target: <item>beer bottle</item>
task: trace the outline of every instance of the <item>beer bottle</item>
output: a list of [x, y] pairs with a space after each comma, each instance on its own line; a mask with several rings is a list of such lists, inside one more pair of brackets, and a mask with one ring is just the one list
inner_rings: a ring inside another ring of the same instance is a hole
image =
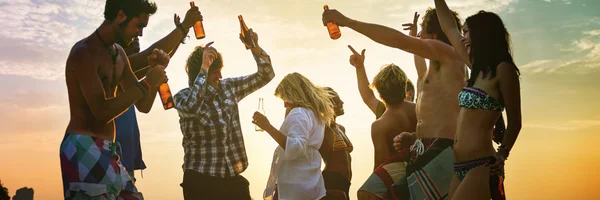
[[[339, 38], [340, 38], [341, 34], [339, 27], [335, 22], [328, 22], [327, 24], [327, 28], [331, 39], [335, 40]], [[329, 9], [328, 5], [324, 5], [324, 10], [329, 10]]]
[[[196, 38], [198, 39], [202, 39], [205, 38], [205, 33], [202, 21], [197, 21], [193, 26]], [[192, 7], [196, 6], [195, 5], [194, 1], [190, 1], [190, 6]]]
[[164, 83], [159, 86], [159, 93], [164, 109], [167, 110], [174, 107], [174, 104], [172, 96], [169, 85], [166, 83]]
[[245, 45], [246, 49], [255, 48], [256, 46], [253, 39], [250, 34], [250, 32], [243, 19], [242, 15], [239, 15], [238, 17], [240, 24], [240, 37]]
[[[260, 114], [266, 115], [265, 112], [264, 107], [264, 103], [263, 98], [259, 98], [259, 102], [257, 112], [262, 113]], [[258, 126], [255, 126], [255, 131], [262, 131], [260, 132], [264, 131], [263, 129]]]

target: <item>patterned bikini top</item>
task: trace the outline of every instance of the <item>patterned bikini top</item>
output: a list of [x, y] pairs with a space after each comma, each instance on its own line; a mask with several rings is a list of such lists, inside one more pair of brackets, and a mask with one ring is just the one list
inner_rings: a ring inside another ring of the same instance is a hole
[[354, 151], [353, 150], [353, 147], [350, 141], [347, 137], [342, 131], [339, 127], [339, 126], [336, 125], [332, 127], [329, 127], [333, 133], [334, 137], [333, 147], [333, 151], [338, 151], [347, 150], [350, 152]]
[[475, 109], [483, 109], [494, 110], [502, 112], [504, 110], [504, 106], [497, 100], [488, 94], [484, 91], [478, 88], [474, 87], [464, 87], [461, 91], [458, 96], [458, 102], [460, 107]]

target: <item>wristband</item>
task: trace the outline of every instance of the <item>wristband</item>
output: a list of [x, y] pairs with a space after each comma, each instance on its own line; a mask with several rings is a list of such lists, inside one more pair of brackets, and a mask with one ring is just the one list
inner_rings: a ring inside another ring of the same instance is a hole
[[141, 84], [140, 82], [142, 81], [138, 82], [136, 82], [136, 85], [144, 95], [146, 93], [146, 89], [144, 89], [144, 88]]
[[505, 155], [505, 159], [507, 159], [509, 155], [509, 150], [505, 147], [507, 146], [500, 145], [497, 150], [499, 151], [497, 152], [504, 153]]
[[149, 92], [151, 90], [151, 86], [150, 85], [145, 79], [145, 78], [140, 81], [144, 82], [148, 89]]
[[182, 31], [184, 36], [181, 40], [180, 42], [181, 44], [185, 44], [185, 42], [184, 42], [187, 37], [187, 32], [183, 26], [182, 24], [179, 24], [175, 26]]

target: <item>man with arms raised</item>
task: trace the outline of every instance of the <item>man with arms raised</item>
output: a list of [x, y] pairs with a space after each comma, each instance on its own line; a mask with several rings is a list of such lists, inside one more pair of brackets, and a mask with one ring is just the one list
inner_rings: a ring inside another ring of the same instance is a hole
[[[452, 175], [452, 146], [456, 128], [457, 118], [459, 110], [457, 95], [465, 84], [464, 80], [465, 72], [465, 64], [450, 43], [442, 30], [438, 21], [435, 9], [428, 9], [424, 17], [424, 21], [421, 25], [420, 39], [406, 35], [399, 31], [384, 26], [362, 22], [348, 18], [336, 10], [328, 10], [323, 12], [323, 24], [333, 21], [341, 26], [350, 28], [381, 44], [400, 49], [431, 61], [429, 68], [424, 72], [423, 68], [417, 67], [419, 76], [418, 84], [417, 113], [417, 131], [413, 133], [404, 132], [394, 138], [399, 148], [405, 148], [414, 142], [409, 155], [403, 156], [396, 156], [396, 160], [389, 160], [385, 163], [410, 161], [406, 171], [407, 179], [401, 179], [395, 184], [399, 184], [398, 190], [395, 196], [400, 196], [406, 198], [409, 194], [406, 182], [412, 180], [412, 173], [421, 169], [427, 170], [426, 165], [432, 160], [438, 160], [445, 164], [441, 167], [449, 168], [449, 172], [428, 172], [436, 174], [437, 179], [433, 179], [431, 185], [439, 191], [432, 195], [436, 198], [442, 198], [447, 192]], [[410, 188], [410, 195], [422, 196], [416, 193], [430, 193], [431, 189], [416, 190], [419, 188]], [[458, 16], [454, 12], [455, 20], [460, 24]], [[381, 196], [373, 196], [369, 198], [384, 198]], [[401, 152], [402, 154], [406, 154], [405, 150]], [[418, 187], [418, 183], [413, 186]]]

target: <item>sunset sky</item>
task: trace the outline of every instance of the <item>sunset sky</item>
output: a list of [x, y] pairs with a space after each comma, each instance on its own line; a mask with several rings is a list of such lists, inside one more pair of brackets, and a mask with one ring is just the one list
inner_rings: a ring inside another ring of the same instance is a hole
[[[366, 68], [370, 81], [384, 64], [394, 63], [402, 68], [414, 83], [417, 77], [411, 54], [378, 44], [348, 28], [341, 28], [342, 37], [332, 41], [321, 21], [322, 6], [326, 4], [351, 18], [402, 29], [401, 24], [411, 22], [414, 11], [423, 14], [428, 7], [435, 7], [432, 0], [310, 0], [302, 1], [280, 0], [203, 0], [196, 3], [203, 15], [207, 38], [200, 40], [190, 39], [180, 47], [167, 68], [171, 90], [175, 93], [186, 87], [185, 61], [195, 46], [215, 41], [214, 46], [224, 55], [223, 77], [247, 75], [256, 71], [256, 66], [250, 53], [238, 39], [239, 29], [237, 15], [243, 15], [247, 25], [259, 34], [259, 43], [271, 56], [276, 76], [269, 84], [240, 102], [240, 115], [250, 165], [243, 175], [249, 180], [252, 197], [261, 200], [276, 143], [266, 132], [255, 132], [251, 117], [257, 106], [259, 97], [264, 97], [266, 114], [273, 125], [279, 127], [283, 119], [284, 110], [282, 101], [273, 96], [275, 87], [287, 73], [300, 72], [319, 85], [333, 87], [345, 102], [345, 115], [338, 118], [338, 122], [346, 127], [347, 134], [355, 146], [352, 155], [353, 177], [350, 196], [355, 199], [357, 190], [371, 173], [373, 162], [373, 148], [370, 137], [370, 126], [375, 117], [361, 101], [356, 84], [355, 69], [347, 62], [350, 55], [349, 44], [359, 51], [366, 48]], [[597, 180], [600, 176], [600, 106], [597, 102], [600, 96], [600, 2], [596, 0], [447, 0], [450, 8], [459, 12], [462, 20], [479, 10], [496, 11], [502, 18], [512, 36], [516, 63], [521, 71], [521, 85], [523, 125], [519, 138], [506, 165], [506, 192], [509, 199], [600, 199]], [[9, 190], [11, 198], [20, 187], [34, 188], [36, 199], [62, 199], [62, 188], [59, 158], [59, 146], [69, 119], [68, 101], [64, 75], [65, 62], [72, 44], [92, 33], [102, 23], [105, 0], [0, 0], [0, 134], [0, 179]], [[144, 159], [148, 168], [141, 173], [136, 171], [138, 188], [147, 199], [183, 199], [181, 187], [183, 156], [182, 139], [176, 110], [163, 110], [158, 97], [150, 114], [138, 113]], [[176, 0], [156, 0], [158, 11], [152, 16], [140, 42], [143, 50], [174, 29], [173, 14], [178, 13], [183, 20], [190, 1]]]

